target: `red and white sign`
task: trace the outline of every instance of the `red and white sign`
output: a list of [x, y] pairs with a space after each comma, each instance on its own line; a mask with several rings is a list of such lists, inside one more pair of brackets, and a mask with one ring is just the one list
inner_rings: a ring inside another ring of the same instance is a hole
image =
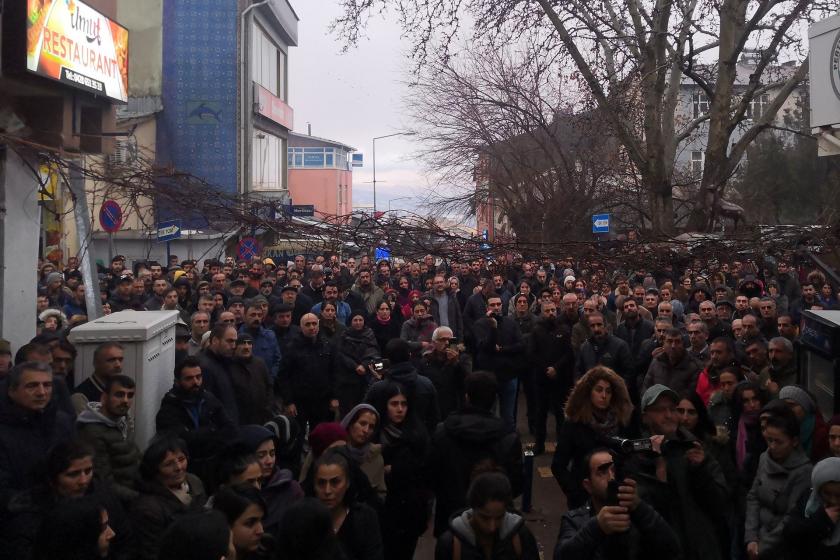
[[254, 82], [255, 112], [291, 130], [293, 127], [294, 111], [289, 105], [266, 89]]

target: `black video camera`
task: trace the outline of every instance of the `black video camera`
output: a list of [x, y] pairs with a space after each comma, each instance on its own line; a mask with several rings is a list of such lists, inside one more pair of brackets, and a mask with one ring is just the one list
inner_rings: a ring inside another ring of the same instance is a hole
[[612, 437], [609, 441], [610, 447], [621, 453], [626, 454], [652, 451], [653, 447], [650, 438], [630, 439], [626, 439], [618, 437]]

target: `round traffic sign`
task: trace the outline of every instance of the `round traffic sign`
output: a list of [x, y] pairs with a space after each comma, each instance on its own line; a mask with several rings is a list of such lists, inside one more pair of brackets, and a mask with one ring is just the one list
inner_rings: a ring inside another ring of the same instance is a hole
[[260, 244], [256, 238], [252, 237], [244, 237], [239, 242], [237, 248], [237, 255], [240, 260], [249, 260], [260, 255], [261, 251]]
[[99, 217], [100, 224], [103, 230], [109, 233], [114, 233], [119, 230], [122, 224], [123, 216], [122, 209], [116, 201], [110, 199], [103, 202], [100, 210]]

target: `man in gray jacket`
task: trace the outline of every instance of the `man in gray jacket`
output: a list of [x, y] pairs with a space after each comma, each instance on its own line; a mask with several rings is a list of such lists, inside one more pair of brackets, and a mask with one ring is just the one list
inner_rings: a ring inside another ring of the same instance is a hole
[[681, 395], [690, 389], [695, 388], [699, 372], [703, 369], [703, 365], [696, 361], [686, 350], [682, 334], [679, 329], [673, 327], [666, 330], [663, 340], [663, 351], [651, 363], [644, 378], [640, 392], [644, 393], [650, 386], [657, 384], [665, 385]]

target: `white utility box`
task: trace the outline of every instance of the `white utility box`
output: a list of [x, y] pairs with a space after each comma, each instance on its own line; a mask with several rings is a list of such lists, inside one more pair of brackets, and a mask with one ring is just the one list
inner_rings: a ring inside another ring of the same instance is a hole
[[155, 433], [155, 418], [163, 395], [173, 387], [175, 356], [175, 327], [178, 317], [178, 311], [121, 311], [100, 318], [72, 329], [68, 336], [69, 341], [79, 350], [75, 365], [75, 381], [77, 385], [91, 376], [94, 367], [93, 355], [96, 348], [104, 342], [118, 342], [124, 346], [123, 374], [134, 379], [137, 385], [133, 412], [135, 421], [135, 442], [142, 451]]

